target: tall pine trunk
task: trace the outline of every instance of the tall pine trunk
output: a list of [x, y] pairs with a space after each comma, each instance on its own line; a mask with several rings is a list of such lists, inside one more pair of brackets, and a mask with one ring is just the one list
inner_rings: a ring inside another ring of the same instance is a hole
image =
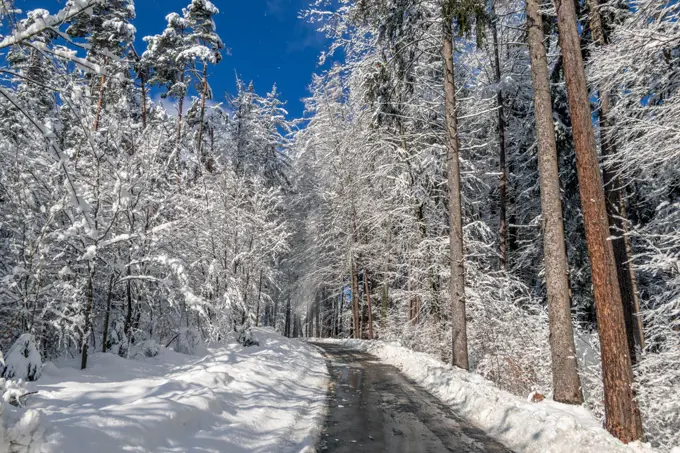
[[498, 21], [494, 11], [493, 13], [495, 18], [491, 28], [494, 47], [494, 59], [495, 81], [497, 85], [497, 114], [498, 128], [499, 150], [499, 169], [500, 173], [499, 188], [499, 243], [500, 265], [501, 269], [505, 270], [507, 265], [508, 239], [508, 229], [506, 212], [507, 210], [507, 183], [508, 179], [506, 162], [505, 120], [503, 94], [500, 88], [501, 76], [498, 35]]
[[574, 1], [568, 0], [555, 0], [560, 44], [562, 53], [576, 158], [576, 162], [588, 252], [590, 259], [598, 328], [600, 338], [604, 386], [605, 424], [609, 431], [625, 443], [642, 438], [640, 416], [633, 394], [633, 376], [621, 296], [613, 247], [609, 237], [609, 226], [604, 192], [599, 167], [584, 67], [581, 52]]
[[568, 277], [568, 266], [565, 244], [556, 142], [552, 114], [552, 108], [546, 51], [544, 45], [544, 35], [538, 0], [527, 0], [526, 6], [527, 16], [528, 41], [530, 53], [535, 115], [536, 131], [538, 146], [538, 163], [542, 213], [542, 222], [546, 287], [549, 315], [554, 400], [577, 405], [583, 402], [580, 380], [578, 373], [574, 337], [571, 316], [571, 304]]
[[450, 247], [450, 292], [452, 312], [452, 353], [454, 365], [465, 370], [469, 369], [466, 317], [464, 267], [462, 215], [460, 163], [459, 159], [460, 145], [457, 128], [453, 51], [452, 18], [446, 7], [443, 16], [443, 41], [442, 52], [445, 65], [444, 82], [446, 133], [447, 131], [448, 171]]
[[[639, 300], [635, 280], [635, 272], [628, 251], [630, 247], [628, 234], [628, 225], [625, 207], [625, 195], [623, 187], [623, 183], [618, 175], [618, 169], [604, 166], [603, 171], [604, 186], [607, 203], [607, 210], [610, 227], [611, 239], [616, 263], [618, 280], [620, 287], [630, 353], [632, 362], [636, 363], [636, 345], [644, 348], [644, 336], [639, 311]], [[599, 102], [600, 144], [603, 157], [616, 155], [616, 146], [611, 127], [610, 115], [611, 97], [607, 90], [599, 92]], [[598, 0], [588, 0], [589, 16], [591, 35], [595, 44], [599, 46], [604, 46], [606, 41]]]

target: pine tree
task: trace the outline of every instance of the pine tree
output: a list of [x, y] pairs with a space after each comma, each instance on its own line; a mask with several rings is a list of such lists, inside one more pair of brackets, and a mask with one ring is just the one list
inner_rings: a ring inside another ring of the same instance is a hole
[[131, 22], [135, 17], [135, 10], [132, 0], [114, 0], [103, 3], [98, 3], [92, 7], [92, 13], [77, 15], [66, 30], [67, 35], [76, 38], [85, 38], [89, 46], [87, 59], [97, 65], [99, 77], [92, 77], [91, 91], [97, 93], [97, 100], [92, 129], [96, 131], [99, 127], [104, 101], [106, 80], [126, 69], [121, 57], [127, 52], [130, 45], [133, 41], [136, 30]]
[[499, 183], [499, 244], [500, 264], [501, 270], [506, 270], [507, 266], [508, 244], [507, 196], [508, 174], [507, 168], [506, 129], [504, 98], [501, 83], [500, 47], [498, 37], [499, 22], [496, 13], [494, 5], [492, 3], [491, 11], [492, 21], [491, 26], [491, 30], [493, 42], [495, 83], [498, 84], [496, 98], [498, 113], [497, 123], [499, 150], [499, 170], [500, 174]]
[[[212, 95], [208, 85], [208, 64], [218, 64], [221, 60], [221, 51], [224, 45], [216, 31], [214, 16], [220, 12], [209, 0], [192, 0], [191, 4], [182, 10], [186, 24], [190, 31], [184, 36], [188, 47], [177, 56], [178, 63], [190, 65], [200, 96], [199, 128], [197, 142], [197, 153], [200, 161], [207, 166], [207, 160], [202, 150], [206, 104], [206, 100], [211, 99]], [[196, 67], [199, 61], [203, 69]]]
[[442, 51], [445, 64], [445, 77], [444, 82], [448, 161], [449, 218], [450, 238], [450, 255], [451, 267], [450, 290], [452, 309], [452, 318], [453, 332], [452, 336], [453, 364], [461, 368], [469, 370], [465, 298], [465, 278], [463, 244], [463, 229], [460, 163], [460, 143], [458, 135], [455, 92], [456, 88], [454, 75], [452, 22], [453, 18], [452, 1], [445, 3], [442, 17], [443, 29], [443, 42]]
[[625, 443], [642, 438], [641, 418], [633, 396], [633, 377], [626, 331], [626, 327], [613, 247], [609, 237], [609, 227], [603, 187], [598, 162], [584, 67], [581, 52], [574, 3], [567, 1], [556, 0], [555, 4], [558, 14], [559, 39], [563, 60], [573, 132], [579, 183], [588, 249], [590, 259], [601, 348], [607, 429]]
[[[452, 20], [456, 20], [457, 25], [462, 33], [469, 33], [472, 21], [476, 21], [477, 30], [481, 30], [482, 13], [479, 4], [472, 3], [459, 3], [455, 0], [446, 0], [443, 5], [442, 15], [443, 33], [442, 37], [443, 43], [442, 50], [445, 67], [444, 78], [446, 133], [447, 131], [449, 212], [451, 277], [450, 286], [453, 332], [452, 336], [453, 346], [453, 364], [461, 368], [469, 369], [465, 299], [465, 279], [463, 233], [463, 222], [460, 161], [460, 141], [457, 123], [456, 100], [456, 86], [454, 76]], [[477, 39], [483, 38], [479, 34]]]
[[[621, 292], [628, 341], [631, 360], [635, 364], [638, 353], [636, 349], [644, 347], [643, 331], [639, 315], [639, 302], [636, 285], [635, 271], [629, 255], [630, 240], [627, 236], [628, 230], [628, 220], [626, 215], [624, 182], [619, 175], [620, 171], [615, 167], [603, 166], [603, 175], [607, 209], [619, 285]], [[610, 113], [612, 100], [609, 91], [599, 91], [599, 116], [600, 150], [604, 157], [611, 156], [616, 153], [616, 140], [612, 133], [611, 115]], [[605, 46], [607, 42], [605, 34], [605, 29], [600, 11], [599, 0], [589, 0], [588, 5], [589, 10], [588, 14], [591, 36], [596, 46]]]
[[288, 187], [289, 158], [287, 154], [291, 144], [290, 136], [295, 123], [287, 120], [283, 102], [279, 100], [276, 86], [264, 97], [257, 95], [251, 81], [247, 86], [241, 80], [237, 80], [237, 94], [229, 99], [230, 108], [234, 112], [230, 127], [236, 145], [233, 151], [232, 160], [236, 173], [243, 175], [260, 177], [271, 187]]
[[547, 299], [550, 316], [550, 346], [551, 350], [554, 400], [572, 404], [579, 404], [583, 402], [582, 390], [577, 368], [576, 350], [572, 325], [570, 292], [568, 278], [568, 266], [565, 245], [557, 154], [549, 84], [547, 58], [544, 42], [543, 24], [539, 10], [538, 0], [528, 0], [526, 5], [527, 15], [528, 42], [530, 51], [534, 96], [534, 104], [539, 166], [545, 272]]
[[186, 50], [186, 42], [185, 35], [188, 25], [186, 20], [176, 13], [172, 13], [166, 16], [167, 26], [161, 35], [148, 36], [143, 39], [147, 42], [147, 50], [142, 54], [141, 64], [145, 71], [150, 72], [149, 84], [152, 86], [157, 85], [164, 88], [165, 92], [160, 95], [164, 98], [177, 99], [178, 103], [176, 132], [175, 137], [175, 156], [178, 166], [180, 161], [179, 148], [182, 131], [183, 106], [188, 88], [188, 81], [184, 62], [179, 59], [181, 53]]

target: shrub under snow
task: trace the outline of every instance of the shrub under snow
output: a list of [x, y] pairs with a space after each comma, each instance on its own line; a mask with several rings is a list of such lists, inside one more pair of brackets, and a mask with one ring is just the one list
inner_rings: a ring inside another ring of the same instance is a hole
[[37, 348], [34, 336], [30, 334], [22, 334], [9, 350], [5, 361], [5, 365], [2, 376], [8, 379], [23, 379], [29, 381], [34, 381], [39, 378], [42, 370], [42, 358]]
[[151, 339], [150, 340], [146, 340], [134, 345], [131, 349], [129, 356], [133, 359], [146, 358], [154, 357], [158, 356], [161, 350], [162, 346], [158, 344], [155, 340]]
[[250, 327], [245, 324], [240, 330], [238, 335], [237, 342], [245, 347], [255, 346], [259, 346], [259, 342], [254, 336]]
[[206, 346], [201, 334], [197, 329], [189, 328], [182, 328], [175, 341], [175, 351], [180, 353], [192, 355], [204, 355], [207, 351]]
[[112, 353], [117, 354], [122, 357], [126, 357], [128, 353], [128, 339], [125, 333], [124, 326], [124, 321], [121, 319], [113, 321], [113, 322], [109, 331], [107, 340], [108, 342], [108, 350]]

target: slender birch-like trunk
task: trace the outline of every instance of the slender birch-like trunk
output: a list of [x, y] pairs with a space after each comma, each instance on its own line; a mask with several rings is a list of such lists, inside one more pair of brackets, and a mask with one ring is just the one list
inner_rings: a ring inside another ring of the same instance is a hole
[[368, 312], [368, 339], [373, 340], [373, 329], [372, 310], [371, 299], [368, 286], [368, 275], [366, 270], [364, 268], [364, 291], [366, 296]]

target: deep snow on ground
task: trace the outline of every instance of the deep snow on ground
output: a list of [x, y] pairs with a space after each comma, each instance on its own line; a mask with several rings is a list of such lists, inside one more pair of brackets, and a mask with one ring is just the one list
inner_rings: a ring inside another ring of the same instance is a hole
[[315, 342], [329, 342], [342, 344], [346, 347], [368, 352], [378, 357], [384, 362], [397, 367], [408, 377], [450, 406], [459, 415], [472, 422], [509, 448], [520, 453], [654, 453], [653, 449], [646, 444], [638, 443], [625, 445], [609, 434], [585, 408], [562, 404], [547, 399], [537, 403], [531, 402], [499, 389], [481, 376], [452, 367], [427, 354], [416, 352], [393, 343], [379, 341], [314, 339]]
[[324, 419], [327, 384], [327, 372], [324, 360], [315, 348], [303, 342], [287, 339], [265, 329], [254, 329], [254, 335], [261, 345], [247, 348], [234, 344], [212, 348], [203, 358], [164, 350], [157, 357], [134, 360], [123, 359], [113, 354], [92, 354], [87, 370], [77, 370], [77, 361], [45, 365], [42, 377], [34, 384], [38, 394], [31, 397], [27, 406], [40, 412], [45, 441], [39, 451], [47, 453], [192, 452], [295, 452], [312, 450]]

